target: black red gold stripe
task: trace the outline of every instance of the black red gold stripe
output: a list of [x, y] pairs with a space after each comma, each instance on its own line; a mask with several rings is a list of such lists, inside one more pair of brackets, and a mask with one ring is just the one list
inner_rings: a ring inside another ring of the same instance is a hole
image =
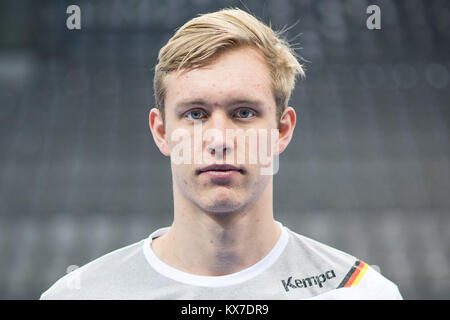
[[359, 282], [367, 270], [368, 266], [365, 262], [357, 260], [338, 287], [337, 288], [349, 287], [356, 286]]

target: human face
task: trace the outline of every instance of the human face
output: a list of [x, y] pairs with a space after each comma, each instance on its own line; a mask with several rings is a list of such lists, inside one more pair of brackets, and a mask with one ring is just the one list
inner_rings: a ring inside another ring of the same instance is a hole
[[[170, 156], [174, 186], [180, 194], [205, 212], [214, 213], [238, 212], [257, 200], [271, 181], [272, 176], [261, 174], [261, 169], [264, 165], [259, 161], [250, 163], [251, 155], [256, 151], [249, 146], [251, 140], [247, 137], [244, 148], [238, 148], [238, 138], [239, 134], [235, 134], [233, 139], [226, 140], [227, 133], [247, 132], [251, 128], [259, 139], [265, 130], [268, 143], [273, 130], [277, 130], [276, 105], [271, 84], [269, 70], [261, 54], [256, 49], [245, 47], [225, 52], [207, 66], [187, 71], [169, 73], [166, 79], [165, 114], [165, 132]], [[171, 139], [180, 130], [187, 133], [190, 138], [191, 152], [196, 152], [198, 162], [194, 160], [194, 155], [189, 163], [175, 163], [173, 160], [180, 141]], [[221, 133], [222, 139], [198, 140], [200, 148], [195, 149], [194, 142], [198, 137], [195, 132], [200, 126], [203, 134], [213, 128], [215, 133]], [[230, 164], [235, 167], [209, 168], [209, 164]], [[244, 155], [245, 162], [237, 161], [239, 155]], [[255, 159], [262, 159], [258, 154]]]

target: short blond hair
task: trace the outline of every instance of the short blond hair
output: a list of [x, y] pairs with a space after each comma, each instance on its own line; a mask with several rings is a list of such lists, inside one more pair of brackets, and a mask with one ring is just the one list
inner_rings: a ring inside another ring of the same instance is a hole
[[168, 73], [184, 69], [188, 70], [204, 66], [212, 62], [219, 54], [231, 49], [243, 46], [250, 46], [259, 50], [263, 55], [265, 61], [269, 67], [274, 97], [277, 107], [277, 119], [279, 120], [284, 109], [287, 105], [295, 85], [296, 76], [300, 74], [304, 78], [304, 69], [297, 59], [296, 54], [287, 41], [278, 33], [250, 14], [240, 9], [223, 9], [216, 12], [204, 14], [190, 20], [182, 26], [159, 52], [158, 63], [155, 68], [154, 83], [154, 90], [156, 106], [161, 112], [164, 119], [164, 100], [166, 91], [165, 78]]

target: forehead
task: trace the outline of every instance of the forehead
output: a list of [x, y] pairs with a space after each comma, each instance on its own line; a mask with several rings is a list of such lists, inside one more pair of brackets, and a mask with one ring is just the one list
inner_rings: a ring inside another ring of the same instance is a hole
[[168, 74], [165, 81], [166, 87], [166, 92], [165, 103], [166, 107], [176, 104], [178, 101], [188, 99], [202, 99], [210, 101], [213, 103], [220, 103], [226, 99], [232, 99], [236, 97], [265, 101], [269, 103], [274, 102], [270, 75], [269, 69], [261, 53], [255, 49], [248, 47], [234, 49], [225, 52], [208, 65], [190, 70], [183, 70], [179, 72], [173, 72]]

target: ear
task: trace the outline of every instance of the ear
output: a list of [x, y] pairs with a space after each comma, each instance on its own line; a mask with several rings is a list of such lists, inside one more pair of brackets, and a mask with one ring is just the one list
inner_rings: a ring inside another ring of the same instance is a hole
[[149, 124], [152, 135], [157, 146], [163, 155], [170, 156], [170, 151], [166, 137], [165, 127], [160, 110], [156, 108], [151, 108], [149, 115]]
[[296, 122], [296, 114], [294, 108], [287, 106], [283, 112], [280, 118], [279, 128], [278, 143], [278, 150], [274, 150], [279, 152], [276, 154], [281, 154], [285, 150], [289, 143], [292, 137], [294, 130]]

